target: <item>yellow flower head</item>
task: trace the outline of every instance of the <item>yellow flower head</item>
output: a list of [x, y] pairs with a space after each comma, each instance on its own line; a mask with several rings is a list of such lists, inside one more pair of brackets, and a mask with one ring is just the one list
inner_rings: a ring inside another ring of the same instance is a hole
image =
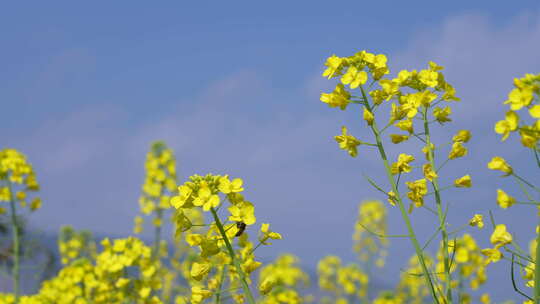
[[529, 109], [529, 113], [532, 118], [540, 119], [540, 105], [538, 104], [533, 106]]
[[416, 207], [420, 207], [424, 204], [423, 198], [427, 193], [427, 186], [426, 179], [420, 179], [413, 182], [406, 182], [406, 184], [410, 191], [407, 194], [408, 198], [414, 203]]
[[192, 193], [193, 193], [193, 189], [186, 185], [182, 185], [178, 187], [178, 189], [179, 195], [177, 196], [172, 197], [170, 204], [176, 209], [182, 208], [191, 197]]
[[197, 281], [201, 281], [205, 275], [206, 276], [209, 273], [212, 268], [212, 264], [211, 263], [207, 261], [203, 261], [202, 263], [194, 262], [192, 265], [190, 273], [191, 277]]
[[396, 194], [392, 191], [390, 191], [386, 194], [388, 194], [388, 199], [387, 199], [389, 203], [393, 206], [397, 205], [396, 204], [397, 199]]
[[503, 134], [502, 141], [506, 140], [511, 132], [513, 132], [517, 130], [519, 122], [519, 116], [513, 111], [508, 111], [505, 116], [505, 120], [502, 120], [496, 123], [495, 128], [495, 132], [499, 134]]
[[409, 139], [409, 137], [408, 135], [390, 134], [391, 139], [392, 143], [396, 144], [400, 143]]
[[500, 224], [496, 226], [496, 227], [490, 238], [490, 242], [498, 248], [503, 246], [512, 242], [513, 239], [511, 234], [506, 230], [506, 225], [502, 224]]
[[346, 63], [346, 59], [344, 58], [337, 57], [336, 55], [333, 55], [327, 59], [324, 65], [328, 67], [327, 68], [323, 73], [323, 77], [327, 77], [329, 79], [336, 76], [340, 74], [343, 67]]
[[391, 170], [392, 174], [397, 175], [395, 174], [406, 172], [404, 173], [411, 172], [411, 168], [410, 163], [416, 159], [411, 155], [410, 155], [402, 153], [398, 157], [398, 161], [392, 164]]
[[198, 206], [202, 206], [204, 211], [208, 211], [212, 208], [213, 208], [217, 207], [220, 203], [220, 199], [218, 195], [213, 193], [212, 192], [208, 186], [201, 186], [198, 192], [198, 196], [193, 200], [193, 205]]
[[465, 143], [469, 141], [471, 137], [471, 135], [470, 131], [466, 130], [461, 130], [452, 138], [453, 142], [463, 142]]
[[455, 180], [454, 182], [454, 186], [457, 187], [470, 188], [472, 185], [470, 174], [469, 176], [468, 174], [464, 176]]
[[345, 110], [350, 101], [351, 94], [344, 88], [343, 84], [337, 84], [337, 85], [333, 92], [329, 93], [321, 93], [320, 100], [325, 103], [330, 107], [338, 107], [342, 110]]
[[394, 124], [395, 126], [404, 131], [408, 131], [411, 135], [414, 131], [413, 127], [413, 123], [411, 119], [405, 119], [407, 120], [402, 120]]
[[502, 190], [501, 189], [497, 189], [497, 203], [501, 208], [505, 209], [512, 206], [512, 205], [516, 203], [516, 202], [515, 198], [509, 195]]
[[255, 223], [256, 219], [254, 215], [254, 205], [247, 201], [244, 201], [240, 203], [230, 206], [228, 209], [230, 213], [229, 220], [231, 221], [242, 222], [247, 225], [251, 225]]
[[434, 171], [430, 163], [428, 163], [423, 165], [423, 171], [425, 178], [429, 180], [429, 181], [433, 181], [433, 179], [438, 177], [437, 173]]
[[451, 150], [448, 157], [449, 159], [453, 159], [465, 156], [466, 154], [467, 156], [467, 149], [464, 147], [463, 146], [461, 142], [454, 142]]
[[434, 88], [438, 83], [438, 74], [436, 71], [430, 70], [421, 70], [418, 74], [418, 79], [419, 79], [421, 83], [425, 84], [426, 86]]
[[433, 110], [433, 113], [436, 119], [439, 123], [442, 123], [451, 121], [451, 120], [448, 116], [452, 113], [451, 108], [447, 106], [448, 107], [443, 108], [437, 107]]
[[492, 262], [497, 262], [503, 257], [502, 253], [498, 250], [498, 247], [494, 248], [489, 248], [483, 249], [482, 248], [481, 253], [487, 257], [487, 259], [484, 264], [488, 264]]
[[367, 124], [371, 126], [372, 125], [374, 121], [374, 117], [373, 113], [368, 110], [368, 109], [364, 107], [363, 113], [363, 117]]
[[511, 166], [506, 162], [504, 158], [500, 157], [493, 157], [491, 161], [487, 165], [489, 169], [494, 170], [498, 170], [503, 172], [507, 174], [504, 175], [507, 176], [513, 173], [513, 170]]
[[508, 96], [508, 100], [505, 101], [504, 104], [510, 104], [510, 106], [511, 110], [515, 111], [519, 110], [523, 107], [525, 107], [529, 105], [533, 99], [533, 90], [530, 88], [527, 87], [523, 88], [516, 88], [511, 91]]
[[245, 189], [243, 187], [242, 189], [243, 180], [239, 178], [236, 178], [232, 181], [230, 181], [227, 175], [222, 177], [219, 180], [219, 189], [222, 193], [227, 194], [232, 193], [241, 192]]
[[272, 239], [277, 240], [282, 239], [282, 237], [280, 233], [270, 231], [268, 223], [263, 223], [260, 230], [259, 240], [262, 244], [266, 245], [270, 245], [272, 243], [267, 242], [268, 239]]
[[471, 220], [469, 221], [469, 225], [474, 227], [475, 226], [476, 226], [481, 229], [482, 228], [484, 227], [483, 216], [480, 214], [475, 214]]
[[212, 296], [214, 294], [210, 291], [204, 289], [198, 286], [193, 286], [191, 290], [191, 303], [196, 304], [202, 303], [204, 300]]
[[347, 134], [347, 128], [344, 126], [342, 126], [342, 135], [335, 136], [334, 139], [338, 142], [340, 149], [342, 149], [348, 151], [349, 155], [353, 157], [356, 157], [358, 152], [357, 151], [357, 147], [362, 143], [352, 135]]
[[368, 76], [366, 72], [362, 70], [360, 70], [356, 67], [352, 66], [350, 66], [345, 74], [341, 77], [341, 82], [346, 85], [350, 85], [350, 89], [355, 89], [361, 85], [365, 84], [368, 78]]
[[276, 285], [277, 281], [274, 276], [267, 276], [261, 283], [259, 286], [259, 292], [264, 295], [268, 294], [273, 288]]

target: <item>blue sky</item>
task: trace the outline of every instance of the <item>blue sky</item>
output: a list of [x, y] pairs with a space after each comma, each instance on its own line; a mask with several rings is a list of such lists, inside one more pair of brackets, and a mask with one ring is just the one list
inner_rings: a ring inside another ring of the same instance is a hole
[[[519, 7], [504, 1], [392, 2], [254, 2], [167, 4], [154, 5], [117, 2], [100, 5], [62, 2], [4, 4], [0, 14], [0, 67], [0, 102], [2, 113], [0, 140], [3, 146], [23, 150], [35, 167], [42, 185], [43, 209], [30, 218], [35, 227], [54, 234], [63, 223], [105, 234], [124, 236], [131, 231], [143, 174], [144, 156], [152, 140], [164, 139], [176, 152], [182, 182], [191, 174], [225, 173], [245, 179], [246, 195], [254, 202], [259, 222], [268, 222], [286, 238], [259, 253], [268, 259], [283, 251], [298, 254], [307, 268], [314, 268], [316, 261], [326, 254], [335, 254], [352, 261], [351, 235], [359, 201], [380, 196], [362, 179], [362, 171], [384, 184], [384, 176], [374, 151], [361, 147], [358, 158], [352, 159], [332, 141], [344, 123], [360, 138], [369, 136], [354, 110], [345, 112], [329, 108], [318, 100], [320, 93], [332, 87], [334, 82], [321, 77], [324, 61], [329, 55], [347, 56], [364, 49], [388, 55], [391, 70], [424, 68], [430, 59], [446, 67], [446, 79], [455, 86], [462, 102], [454, 105], [454, 122], [436, 133], [442, 141], [459, 129], [468, 128], [474, 133], [469, 156], [450, 165], [445, 173], [449, 180], [469, 172], [473, 177], [473, 189], [444, 193], [452, 204], [449, 221], [457, 227], [475, 213], [494, 209], [500, 222], [512, 222], [510, 231], [529, 237], [534, 223], [529, 209], [518, 206], [507, 212], [497, 210], [494, 187], [501, 187], [519, 197], [519, 190], [484, 166], [493, 155], [502, 155], [533, 181], [539, 174], [528, 169], [532, 156], [514, 146], [514, 139], [502, 145], [492, 127], [507, 111], [502, 104], [512, 87], [512, 78], [540, 71], [540, 6], [537, 1], [521, 1]], [[392, 284], [409, 257], [396, 252], [413, 252], [407, 241], [393, 240], [388, 268], [377, 279]], [[501, 263], [490, 269], [490, 281], [502, 280], [493, 294], [512, 298], [507, 265]], [[426, 235], [436, 221], [420, 210], [413, 215], [417, 228]], [[390, 231], [397, 233], [404, 229], [397, 210], [390, 210]], [[472, 232], [486, 247], [490, 232]], [[391, 147], [392, 154], [415, 146]]]

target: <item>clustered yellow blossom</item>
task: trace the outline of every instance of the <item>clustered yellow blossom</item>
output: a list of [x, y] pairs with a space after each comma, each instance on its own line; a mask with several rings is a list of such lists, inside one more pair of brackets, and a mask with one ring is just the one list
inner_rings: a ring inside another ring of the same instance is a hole
[[[170, 204], [171, 194], [177, 189], [176, 162], [173, 151], [163, 142], [158, 141], [153, 143], [150, 150], [147, 154], [145, 164], [145, 168], [146, 174], [144, 183], [142, 187], [142, 194], [139, 200], [140, 210], [145, 215], [154, 215], [152, 223], [157, 229], [163, 225], [164, 212], [171, 207]], [[136, 216], [134, 220], [135, 221], [134, 234], [142, 233], [144, 220], [142, 216]]]
[[[384, 103], [390, 103], [390, 118], [388, 126], [393, 125], [407, 134], [393, 133], [389, 135], [392, 143], [399, 144], [412, 138], [417, 137], [426, 143], [426, 133], [416, 134], [413, 121], [419, 116], [426, 121], [430, 111], [436, 121], [441, 124], [451, 121], [450, 116], [452, 112], [449, 106], [436, 106], [441, 102], [460, 101], [455, 95], [455, 90], [445, 79], [441, 72], [444, 68], [433, 62], [429, 62], [428, 68], [418, 71], [401, 70], [393, 80], [384, 78], [389, 72], [386, 55], [380, 54], [374, 54], [362, 51], [348, 57], [340, 57], [333, 55], [327, 59], [323, 76], [330, 78], [341, 77], [333, 92], [321, 94], [321, 101], [332, 107], [340, 107], [343, 111], [351, 104], [358, 104], [363, 105], [363, 118], [374, 131], [378, 137], [386, 128], [381, 131], [376, 131], [374, 110]], [[424, 197], [428, 192], [427, 181], [434, 182], [438, 177], [438, 168], [434, 168], [433, 153], [435, 146], [430, 140], [423, 150], [429, 163], [421, 165], [425, 178], [414, 181], [406, 182], [409, 189], [407, 196], [412, 202], [411, 208], [423, 206], [424, 202]], [[341, 135], [334, 136], [340, 148], [347, 151], [352, 157], [358, 156], [358, 146], [363, 144], [380, 147], [381, 143], [371, 144], [359, 140], [348, 132], [347, 128], [343, 126]], [[461, 130], [452, 138], [453, 142], [448, 155], [449, 160], [466, 156], [468, 152], [464, 144], [470, 140], [471, 136], [469, 130]], [[400, 153], [397, 161], [390, 166], [392, 175], [411, 172], [412, 168], [410, 163], [416, 159], [412, 155]], [[471, 187], [470, 175], [466, 175], [454, 183], [456, 187]], [[399, 200], [392, 189], [389, 193], [389, 200], [393, 205]], [[379, 88], [372, 88], [373, 84], [379, 84]], [[367, 85], [369, 78], [373, 80], [372, 84]], [[371, 97], [371, 102], [366, 98]], [[358, 94], [353, 93], [354, 89]]]
[[332, 294], [332, 298], [325, 296], [321, 299], [321, 303], [331, 303], [333, 297], [336, 303], [349, 303], [347, 299], [356, 299], [364, 302], [367, 298], [369, 278], [367, 274], [356, 264], [352, 263], [348, 265], [342, 265], [340, 258], [336, 256], [327, 256], [318, 262], [317, 270], [319, 281], [319, 286], [321, 290], [329, 292]]
[[[514, 78], [514, 89], [509, 93], [508, 98], [504, 103], [510, 105], [510, 110], [505, 115], [505, 119], [500, 121], [495, 124], [495, 132], [503, 135], [502, 140], [506, 140], [512, 132], [519, 132], [521, 139], [521, 144], [525, 147], [532, 149], [538, 149], [538, 142], [540, 138], [540, 74], [527, 74], [522, 78]], [[520, 117], [517, 111], [526, 109], [528, 113]]]
[[507, 231], [506, 225], [502, 224], [498, 224], [495, 228], [490, 238], [490, 242], [495, 246], [492, 248], [487, 248], [482, 250], [482, 253], [487, 257], [486, 264], [493, 262], [498, 262], [503, 256], [499, 249], [502, 247], [511, 243], [513, 239], [512, 235]]
[[70, 226], [63, 226], [61, 229], [58, 241], [59, 250], [62, 264], [69, 264], [75, 260], [82, 258], [95, 259], [97, 250], [97, 246], [92, 236], [92, 233], [88, 231], [83, 231], [77, 232]]
[[335, 140], [338, 142], [340, 149], [346, 150], [349, 154], [350, 156], [355, 157], [357, 156], [358, 152], [357, 153], [357, 148], [361, 143], [361, 141], [360, 141], [352, 135], [347, 134], [347, 128], [344, 126], [342, 126], [342, 135], [339, 135], [335, 136]]
[[[190, 246], [198, 249], [198, 255], [191, 266], [190, 273], [191, 279], [202, 283], [210, 274], [221, 271], [227, 265], [230, 286], [237, 286], [243, 281], [250, 282], [249, 275], [261, 266], [261, 262], [255, 260], [254, 251], [261, 245], [270, 245], [269, 240], [282, 239], [281, 234], [271, 231], [269, 223], [262, 223], [258, 238], [259, 242], [256, 247], [248, 239], [250, 227], [256, 223], [255, 210], [253, 203], [245, 199], [242, 193], [244, 191], [242, 179], [238, 178], [231, 179], [228, 175], [217, 175], [209, 174], [205, 176], [194, 175], [190, 177], [188, 181], [178, 187], [178, 195], [171, 197], [171, 205], [176, 209], [174, 221], [176, 225], [176, 236], [185, 235], [185, 240]], [[193, 210], [200, 210], [204, 212], [209, 212], [213, 222], [206, 224], [199, 222], [194, 222], [189, 213]], [[208, 278], [206, 290], [217, 292], [215, 286], [211, 286], [214, 280]], [[191, 228], [203, 226], [209, 227], [206, 231], [195, 232]], [[234, 294], [233, 298], [241, 302], [247, 294]], [[219, 214], [220, 210], [227, 210], [227, 214], [222, 221]], [[192, 301], [204, 300], [204, 296], [192, 297]], [[223, 201], [228, 200], [230, 204], [227, 208], [223, 207]], [[238, 250], [233, 250], [234, 240], [237, 240]]]
[[[131, 237], [126, 239], [119, 239], [112, 241], [105, 239], [101, 242], [104, 250], [95, 257], [95, 262], [85, 257], [73, 260], [61, 269], [57, 276], [43, 282], [38, 292], [34, 295], [21, 297], [19, 304], [53, 304], [94, 303], [98, 304], [123, 303], [127, 302], [145, 304], [159, 304], [163, 303], [154, 293], [162, 288], [160, 277], [161, 262], [151, 259], [151, 249], [143, 244], [140, 240]], [[15, 303], [7, 299], [5, 303]]]
[[378, 237], [377, 235], [385, 235], [387, 232], [387, 211], [383, 203], [379, 201], [372, 200], [368, 201], [363, 201], [359, 206], [358, 217], [355, 226], [353, 237], [353, 248], [363, 265], [374, 264], [379, 267], [383, 267], [388, 254], [387, 250], [389, 243], [387, 238]]
[[259, 292], [265, 296], [260, 303], [269, 304], [277, 304], [281, 303], [292, 304], [298, 304], [306, 301], [298, 291], [299, 288], [306, 287], [309, 283], [309, 276], [298, 265], [299, 261], [297, 257], [289, 254], [285, 254], [278, 257], [274, 262], [267, 265], [262, 268], [259, 274]]
[[1, 202], [9, 202], [18, 203], [22, 208], [29, 207], [31, 212], [40, 208], [42, 204], [40, 197], [35, 197], [30, 200], [28, 193], [38, 191], [39, 187], [35, 173], [30, 163], [27, 163], [26, 156], [14, 149], [4, 149], [0, 151], [0, 215], [6, 213], [9, 208]]
[[[472, 236], [468, 234], [464, 234], [462, 237], [450, 241], [448, 247], [448, 251], [454, 258], [451, 270], [459, 273], [458, 277], [460, 281], [456, 279], [451, 282], [451, 285], [456, 286], [460, 284], [469, 284], [469, 286], [472, 290], [476, 290], [487, 281], [486, 267], [486, 260], [480, 248]], [[443, 273], [444, 266], [442, 250], [443, 250], [443, 245], [441, 242], [439, 251], [437, 255], [437, 263], [435, 268], [441, 281], [447, 280]]]

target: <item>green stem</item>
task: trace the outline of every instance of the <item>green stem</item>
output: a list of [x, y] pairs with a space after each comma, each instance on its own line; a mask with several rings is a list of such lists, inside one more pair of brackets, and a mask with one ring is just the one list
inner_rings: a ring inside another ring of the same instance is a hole
[[527, 185], [536, 191], [540, 193], [540, 189], [536, 187], [521, 177], [517, 175], [514, 173], [512, 173], [513, 176]]
[[[155, 259], [159, 259], [159, 253], [161, 238], [161, 225], [157, 226], [155, 226], [154, 241], [153, 256]], [[163, 215], [163, 211], [161, 208], [157, 208], [156, 211], [156, 219], [157, 217], [161, 223]]]
[[540, 267], [538, 264], [540, 260], [540, 233], [537, 234], [536, 243], [536, 252], [535, 261], [534, 282], [534, 296], [535, 302], [536, 304], [540, 304]]
[[264, 242], [259, 241], [259, 242], [249, 253], [249, 255], [253, 253], [254, 253], [254, 251], [260, 247], [263, 243]]
[[516, 202], [516, 204], [529, 205], [538, 205], [536, 206], [540, 205], [540, 202], [539, 201], [523, 202], [518, 202], [520, 201]]
[[222, 224], [214, 208], [212, 206], [211, 211], [219, 231], [222, 236], [228, 251], [230, 257], [240, 277], [240, 280], [245, 294], [249, 303], [251, 304], [255, 304], [255, 301], [247, 283], [246, 277], [237, 258], [236, 259], [235, 253], [229, 240], [225, 232]]
[[16, 213], [16, 206], [15, 202], [13, 198], [13, 193], [10, 180], [8, 184], [10, 195], [10, 200], [11, 218], [13, 229], [13, 237], [14, 259], [14, 263], [12, 272], [13, 280], [13, 292], [15, 296], [15, 304], [19, 303], [20, 289], [20, 235], [20, 229], [19, 224]]
[[[449, 186], [447, 186], [445, 187], [439, 188], [439, 192], [441, 192], [448, 189], [456, 187], [453, 185]], [[429, 192], [425, 195], [428, 196], [435, 194], [435, 192]]]
[[[439, 186], [437, 177], [433, 177], [432, 184], [434, 189], [436, 201], [437, 211], [440, 223], [441, 234], [443, 243], [443, 247], [444, 267], [446, 277], [445, 284], [445, 291], [448, 303], [453, 303], [452, 298], [451, 281], [450, 266], [448, 250], [448, 234], [446, 228], [445, 220], [446, 218], [443, 212]], [[427, 116], [428, 107], [425, 106], [423, 111], [424, 129], [426, 141], [426, 146], [428, 150], [428, 159], [431, 165], [432, 170], [436, 169], [434, 158], [434, 154], [431, 145], [429, 125], [428, 121]]]
[[220, 304], [221, 298], [220, 300], [221, 296], [222, 291], [221, 291], [225, 275], [226, 269], [226, 265], [222, 267], [220, 277], [218, 288], [218, 289], [215, 296], [216, 296], [216, 300], [215, 302], [216, 304]]
[[[394, 177], [391, 172], [391, 167], [388, 161], [378, 128], [375, 119], [371, 127], [371, 128], [375, 136], [380, 156], [382, 159], [384, 164], [387, 177], [391, 185], [392, 189], [396, 196], [396, 200], [398, 204], [402, 217], [406, 225], [411, 242], [414, 248], [425, 277], [426, 283], [430, 288], [430, 292], [435, 302], [439, 304], [439, 302], [433, 281], [432, 282], [432, 277], [427, 267], [422, 250], [416, 236], [406, 209], [405, 208], [397, 187]], [[370, 112], [371, 108], [367, 99], [364, 89], [360, 86], [363, 96], [366, 101], [365, 105]]]
[[437, 173], [447, 164], [450, 159], [448, 158], [443, 162], [444, 163], [440, 165], [436, 170]]

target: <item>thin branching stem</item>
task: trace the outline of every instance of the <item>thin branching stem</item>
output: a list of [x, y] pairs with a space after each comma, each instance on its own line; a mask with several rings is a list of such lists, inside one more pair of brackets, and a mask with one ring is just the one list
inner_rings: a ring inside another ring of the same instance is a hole
[[235, 253], [223, 227], [223, 226], [215, 209], [211, 208], [211, 212], [213, 216], [217, 227], [224, 240], [228, 253], [236, 269], [236, 270], [240, 277], [240, 279], [244, 292], [249, 304], [254, 304], [256, 303], [248, 285], [245, 274], [242, 269], [240, 263], [236, 257]]
[[529, 300], [533, 301], [533, 299], [527, 295], [517, 288], [517, 286], [515, 282], [514, 273], [514, 254], [512, 254], [511, 263], [511, 279], [514, 290], [521, 295], [525, 297]]
[[8, 181], [8, 187], [10, 195], [10, 203], [11, 219], [13, 230], [13, 240], [14, 258], [14, 262], [12, 270], [13, 284], [13, 291], [15, 298], [15, 304], [19, 303], [20, 289], [20, 229], [19, 222], [17, 218], [15, 201], [13, 197], [13, 193], [12, 186], [10, 181]]
[[[438, 181], [438, 177], [435, 176], [432, 180], [432, 184], [434, 189], [438, 216], [439, 217], [443, 247], [444, 270], [446, 275], [445, 280], [445, 292], [448, 303], [452, 303], [452, 291], [450, 286], [451, 280], [451, 276], [450, 263], [448, 253], [448, 234], [446, 228], [446, 217], [443, 213], [442, 203]], [[427, 116], [428, 106], [424, 106], [423, 113], [425, 140], [428, 153], [427, 152], [427, 157], [433, 171], [436, 167], [434, 157], [434, 153], [433, 149], [431, 145], [431, 141], [429, 125]]]
[[[435, 303], [440, 304], [435, 285], [427, 267], [422, 249], [421, 248], [413, 228], [408, 214], [398, 190], [396, 182], [391, 172], [391, 167], [388, 161], [384, 147], [382, 143], [381, 136], [375, 120], [374, 120], [371, 128], [376, 139], [380, 156], [382, 158], [385, 168], [386, 174], [396, 198], [397, 204], [398, 205], [403, 219], [406, 225], [411, 242], [414, 247], [422, 269], [425, 275], [426, 282]], [[371, 107], [367, 99], [366, 94], [362, 86], [360, 86], [363, 96], [366, 101], [365, 105], [368, 110], [371, 111]]]

